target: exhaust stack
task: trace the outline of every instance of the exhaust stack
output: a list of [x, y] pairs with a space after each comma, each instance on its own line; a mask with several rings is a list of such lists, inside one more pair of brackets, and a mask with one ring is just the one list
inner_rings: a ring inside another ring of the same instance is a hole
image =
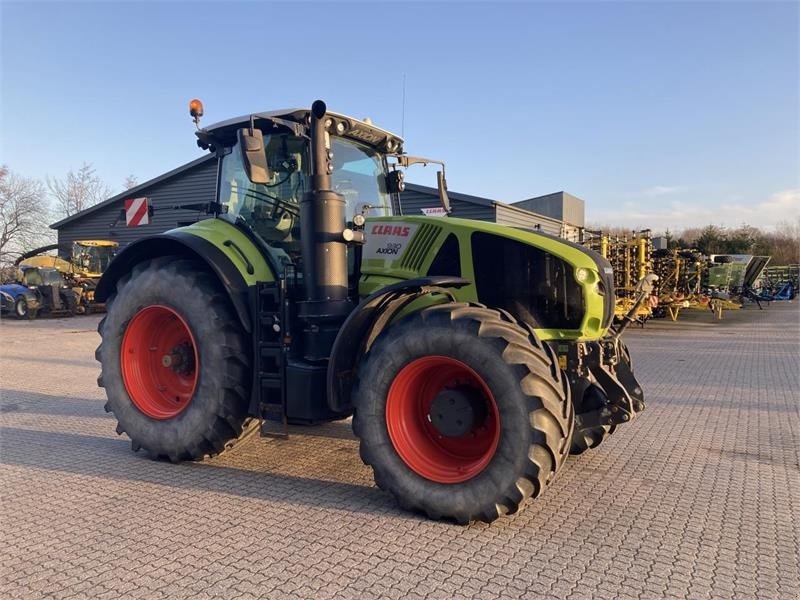
[[350, 313], [353, 307], [348, 295], [347, 248], [343, 235], [346, 203], [344, 197], [332, 190], [331, 175], [333, 169], [329, 138], [325, 126], [326, 104], [319, 99], [312, 104], [310, 120], [311, 170], [311, 190], [305, 194], [300, 204], [301, 230], [301, 247], [305, 301], [300, 303], [299, 316], [307, 322], [305, 354], [310, 361], [328, 358], [340, 322]]

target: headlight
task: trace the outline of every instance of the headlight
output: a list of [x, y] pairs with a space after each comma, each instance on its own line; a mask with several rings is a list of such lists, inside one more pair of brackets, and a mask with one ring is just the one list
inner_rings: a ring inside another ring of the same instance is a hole
[[598, 278], [592, 270], [585, 268], [577, 268], [575, 271], [575, 277], [578, 282], [582, 283], [591, 282]]

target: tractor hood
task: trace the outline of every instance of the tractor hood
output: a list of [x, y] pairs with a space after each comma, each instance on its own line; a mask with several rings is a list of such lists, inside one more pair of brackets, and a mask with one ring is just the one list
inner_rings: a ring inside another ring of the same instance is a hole
[[20, 296], [28, 293], [32, 294], [31, 290], [28, 288], [19, 284], [12, 283], [10, 284], [6, 284], [0, 285], [0, 292], [4, 293], [10, 296], [15, 300]]
[[613, 318], [614, 299], [613, 276], [610, 264], [598, 254], [577, 244], [551, 235], [479, 221], [445, 217], [402, 216], [368, 219], [364, 229], [365, 241], [362, 254], [360, 292], [363, 296], [398, 281], [429, 276], [459, 276], [473, 283], [457, 291], [458, 300], [478, 302], [508, 311], [535, 327], [542, 339], [597, 339], [608, 329]]

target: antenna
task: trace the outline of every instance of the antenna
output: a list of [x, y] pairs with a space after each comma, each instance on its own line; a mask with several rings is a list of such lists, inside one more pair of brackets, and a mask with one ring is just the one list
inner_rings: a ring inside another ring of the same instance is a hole
[[406, 92], [406, 75], [404, 72], [403, 77], [402, 100], [401, 130], [401, 137], [404, 137], [404, 128], [405, 114]]

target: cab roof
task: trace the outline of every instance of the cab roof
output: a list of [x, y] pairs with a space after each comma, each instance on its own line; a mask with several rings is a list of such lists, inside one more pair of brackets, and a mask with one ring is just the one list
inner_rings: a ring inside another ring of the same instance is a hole
[[[280, 126], [292, 128], [296, 134], [304, 134], [310, 119], [310, 108], [294, 108], [248, 114], [218, 122], [201, 129], [195, 132], [199, 139], [198, 144], [205, 149], [216, 144], [226, 145], [234, 141], [238, 129], [249, 126], [252, 117], [255, 126], [263, 130], [266, 127]], [[328, 110], [324, 118], [331, 121], [330, 132], [361, 142], [383, 152], [402, 153], [403, 139], [392, 132], [378, 127], [369, 122]]]

